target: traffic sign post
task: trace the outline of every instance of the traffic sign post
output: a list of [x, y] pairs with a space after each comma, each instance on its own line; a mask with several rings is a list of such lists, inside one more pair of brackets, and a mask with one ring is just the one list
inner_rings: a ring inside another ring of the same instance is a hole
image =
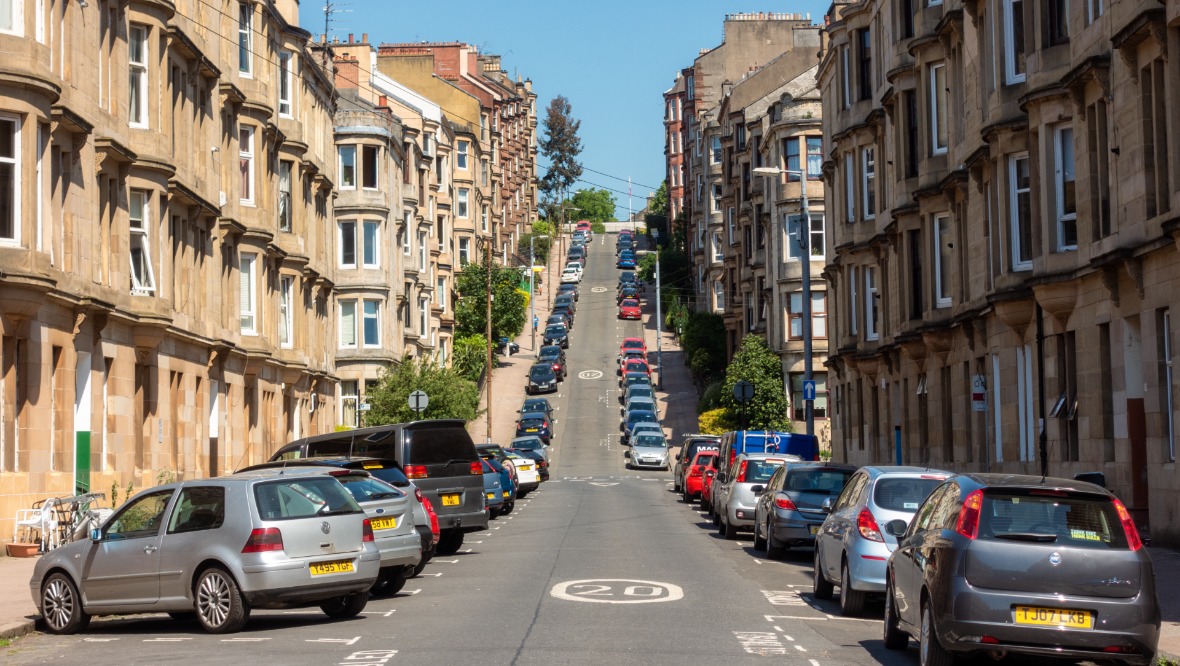
[[814, 401], [816, 396], [816, 380], [804, 380], [802, 389], [803, 395], [803, 399], [806, 401]]
[[741, 430], [747, 430], [747, 406], [754, 396], [755, 392], [755, 387], [751, 382], [744, 380], [740, 380], [734, 385], [733, 392], [733, 397], [741, 406]]
[[409, 408], [415, 412], [420, 417], [423, 411], [428, 407], [429, 401], [428, 395], [423, 391], [419, 390], [415, 390], [409, 394], [408, 402]]

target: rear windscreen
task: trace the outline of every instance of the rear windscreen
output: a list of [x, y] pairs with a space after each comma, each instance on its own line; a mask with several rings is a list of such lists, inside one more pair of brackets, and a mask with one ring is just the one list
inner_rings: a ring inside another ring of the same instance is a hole
[[780, 462], [775, 462], [756, 460], [748, 460], [746, 462], [744, 482], [749, 482], [762, 483], [768, 481], [773, 473], [783, 464]]
[[375, 469], [365, 468], [372, 476], [392, 485], [399, 487], [406, 487], [410, 485], [410, 481], [401, 469], [394, 467], [385, 467], [387, 468]]
[[403, 464], [416, 464], [420, 465], [441, 464], [459, 461], [478, 461], [479, 459], [470, 436], [462, 427], [438, 427], [418, 430], [407, 430], [406, 435], [409, 442], [407, 459]]
[[986, 539], [1034, 540], [1076, 547], [1102, 549], [1128, 549], [1127, 537], [1111, 500], [1076, 496], [1048, 496], [1004, 494], [995, 494], [987, 492], [981, 505], [978, 538]]
[[916, 513], [919, 506], [934, 489], [946, 479], [939, 478], [887, 478], [879, 478], [875, 484], [874, 497], [875, 503], [882, 508], [888, 510]]
[[358, 476], [339, 476], [338, 479], [358, 502], [405, 497], [404, 493], [387, 483], [375, 478]]
[[784, 490], [837, 496], [842, 490], [852, 472], [848, 471], [809, 469], [789, 470], [784, 485]]
[[357, 457], [396, 458], [396, 449], [397, 429], [391, 428], [372, 433], [366, 436], [357, 437], [347, 432], [343, 432], [337, 437], [307, 443], [307, 456]]
[[254, 488], [255, 497], [261, 519], [265, 521], [305, 518], [328, 515], [361, 512], [360, 507], [353, 498], [335, 478], [328, 476], [290, 479], [283, 479], [272, 482], [258, 483]]

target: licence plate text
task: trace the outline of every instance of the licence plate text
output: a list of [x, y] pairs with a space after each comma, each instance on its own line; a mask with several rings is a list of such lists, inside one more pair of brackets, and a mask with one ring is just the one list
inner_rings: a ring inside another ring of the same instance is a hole
[[1014, 620], [1016, 624], [1028, 625], [1055, 626], [1072, 628], [1089, 629], [1093, 628], [1093, 617], [1089, 611], [1085, 611], [1025, 606], [1017, 606], [1014, 611]]
[[442, 506], [458, 506], [461, 504], [460, 499], [460, 495], [457, 493], [449, 493], [441, 495]]
[[379, 518], [371, 519], [370, 523], [373, 530], [383, 530], [396, 528], [397, 524], [397, 517], [388, 517], [386, 518]]
[[819, 525], [809, 525], [809, 533], [812, 535], [816, 535], [819, 533], [820, 527]]
[[310, 573], [314, 576], [337, 573], [345, 573], [354, 571], [354, 564], [352, 560], [340, 560], [334, 561], [315, 563], [310, 565]]

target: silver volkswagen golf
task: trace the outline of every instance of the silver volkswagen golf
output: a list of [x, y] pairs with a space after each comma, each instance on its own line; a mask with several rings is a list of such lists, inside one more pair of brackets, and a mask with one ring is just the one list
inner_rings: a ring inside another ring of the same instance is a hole
[[38, 561], [30, 582], [31, 593], [49, 633], [70, 634], [85, 629], [93, 615], [169, 612], [176, 619], [195, 617], [210, 634], [241, 631], [253, 608], [319, 607], [332, 618], [357, 616], [367, 604], [369, 589], [378, 578], [380, 559], [369, 520], [352, 495], [332, 476], [296, 470], [273, 469], [242, 473], [234, 476], [172, 483], [152, 488], [135, 495], [87, 538], [51, 551]]

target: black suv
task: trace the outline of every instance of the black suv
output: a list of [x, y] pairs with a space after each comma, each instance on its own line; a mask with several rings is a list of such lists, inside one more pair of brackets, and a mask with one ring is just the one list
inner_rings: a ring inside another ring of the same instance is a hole
[[488, 529], [488, 513], [485, 506], [482, 464], [463, 419], [439, 419], [387, 425], [328, 433], [300, 439], [283, 446], [271, 457], [272, 461], [294, 460], [314, 456], [331, 456], [353, 458], [369, 457], [395, 460], [408, 478], [430, 499], [437, 514], [441, 533], [436, 552], [447, 557], [461, 549], [465, 533]]
[[572, 314], [576, 312], [577, 307], [574, 297], [570, 295], [559, 294], [554, 301], [554, 311], [566, 305]]
[[569, 283], [563, 283], [558, 286], [557, 291], [559, 295], [572, 295], [575, 301], [579, 301], [579, 292], [577, 284]]

